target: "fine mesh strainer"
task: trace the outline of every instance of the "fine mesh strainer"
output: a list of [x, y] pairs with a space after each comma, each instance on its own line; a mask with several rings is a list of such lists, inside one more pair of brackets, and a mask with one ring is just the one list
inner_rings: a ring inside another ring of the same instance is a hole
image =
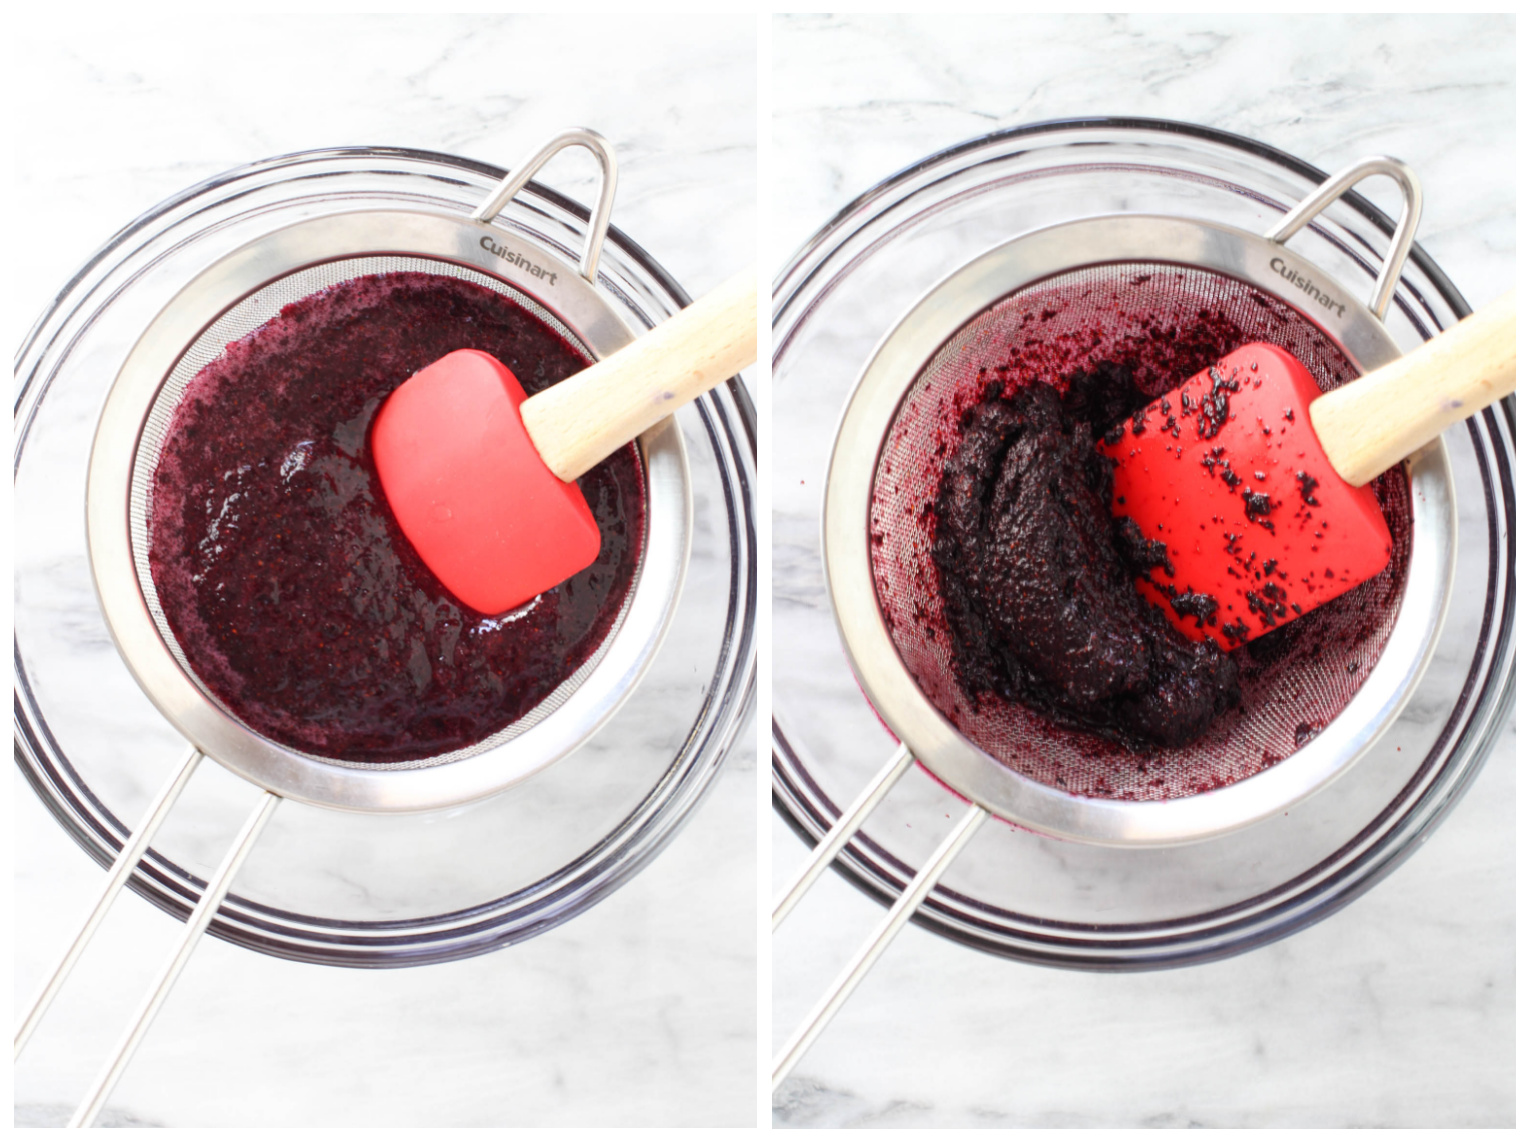
[[[1153, 361], [1176, 331], [1194, 329], [1204, 313], [1217, 314], [1217, 337], [1225, 343], [1274, 342], [1297, 354], [1326, 390], [1356, 375], [1337, 347], [1286, 305], [1241, 282], [1202, 270], [1129, 260], [1063, 274], [1012, 294], [964, 325], [917, 375], [886, 435], [872, 486], [869, 524], [871, 569], [879, 607], [892, 642], [918, 689], [964, 739], [1034, 784], [1093, 801], [1164, 802], [1232, 785], [1287, 759], [1342, 713], [1369, 677], [1396, 626], [1410, 559], [1412, 518], [1409, 482], [1399, 465], [1376, 483], [1395, 542], [1391, 562], [1380, 575], [1321, 609], [1280, 643], [1256, 642], [1235, 652], [1243, 681], [1241, 702], [1192, 745], [1176, 749], [1130, 750], [1082, 733], [1061, 732], [1036, 713], [984, 693], [974, 702], [957, 682], [924, 509], [938, 494], [944, 458], [955, 449], [961, 415], [990, 385], [1066, 377], [1104, 362], [1141, 362], [1139, 375], [1174, 376]], [[1079, 839], [1132, 842], [1145, 836], [1162, 839], [1166, 826], [1119, 821], [1107, 826], [1085, 820], [1075, 831]], [[1218, 825], [1206, 812], [1192, 825], [1197, 835]], [[1150, 823], [1158, 805], [1135, 807]], [[1187, 346], [1178, 343], [1174, 360], [1184, 361]]]
[[[1417, 224], [1420, 188], [1406, 166], [1380, 158], [1362, 161], [1324, 183], [1263, 236], [1218, 223], [1177, 217], [1121, 214], [1078, 220], [1024, 234], [987, 252], [942, 281], [907, 312], [874, 350], [846, 404], [831, 455], [823, 516], [825, 568], [834, 615], [857, 683], [903, 746], [830, 831], [774, 910], [777, 924], [916, 758], [939, 780], [973, 803], [961, 821], [909, 883], [883, 922], [776, 1058], [773, 1080], [779, 1084], [964, 845], [991, 814], [1046, 836], [1103, 845], [1162, 848], [1223, 834], [1291, 807], [1354, 763], [1401, 710], [1430, 657], [1448, 601], [1455, 556], [1455, 505], [1445, 450], [1435, 441], [1388, 475], [1379, 488], [1397, 541], [1391, 566], [1363, 590], [1315, 614], [1306, 631], [1273, 654], [1256, 643], [1238, 654], [1273, 657], [1245, 687], [1244, 702], [1193, 748], [1139, 755], [1051, 727], [1028, 711], [964, 694], [952, 677], [950, 650], [924, 519], [961, 414], [991, 382], [1017, 383], [1039, 373], [1059, 377], [1103, 361], [1150, 362], [1156, 347], [1214, 321], [1238, 341], [1271, 340], [1294, 352], [1327, 389], [1400, 354], [1381, 323]], [[1406, 207], [1368, 307], [1284, 244], [1361, 178], [1385, 173], [1402, 187]]]
[[[408, 813], [480, 800], [545, 768], [589, 738], [631, 692], [660, 645], [680, 594], [690, 547], [691, 499], [685, 448], [673, 421], [658, 425], [639, 440], [646, 497], [644, 541], [635, 576], [609, 634], [585, 663], [528, 713], [482, 743], [410, 762], [361, 765], [295, 751], [254, 733], [222, 706], [192, 673], [160, 609], [147, 559], [151, 480], [172, 415], [190, 380], [230, 342], [260, 326], [289, 302], [356, 277], [402, 271], [450, 275], [496, 290], [533, 312], [591, 361], [613, 353], [634, 336], [622, 316], [594, 285], [616, 185], [615, 153], [600, 135], [576, 128], [557, 135], [508, 176], [471, 217], [421, 209], [348, 211], [306, 218], [233, 249], [191, 280], [151, 321], [119, 370], [100, 415], [87, 474], [86, 514], [91, 573], [105, 620], [123, 660], [147, 696], [192, 746], [114, 863], [103, 896], [16, 1034], [19, 1052], [203, 756], [210, 756], [265, 791], [189, 919], [181, 945], [138, 1011], [126, 1035], [76, 1115], [75, 1125], [93, 1121], [277, 803], [285, 797], [332, 809]], [[589, 149], [599, 161], [604, 178], [577, 271], [559, 254], [491, 223], [550, 157], [571, 144]]]

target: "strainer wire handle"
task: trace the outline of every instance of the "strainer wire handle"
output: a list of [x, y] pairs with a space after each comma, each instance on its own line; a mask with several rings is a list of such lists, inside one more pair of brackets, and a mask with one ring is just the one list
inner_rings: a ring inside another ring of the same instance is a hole
[[909, 883], [890, 910], [778, 1055], [773, 1065], [772, 1089], [777, 1088], [812, 1044], [935, 885], [939, 878], [990, 815], [982, 806], [973, 803], [963, 818]]
[[1422, 206], [1422, 184], [1413, 170], [1399, 160], [1386, 156], [1373, 156], [1357, 161], [1329, 178], [1292, 209], [1265, 237], [1282, 246], [1332, 203], [1364, 179], [1376, 175], [1384, 175], [1396, 182], [1402, 192], [1404, 201], [1401, 219], [1395, 228], [1388, 251], [1371, 296], [1369, 307], [1378, 320], [1383, 319], [1389, 306], [1418, 225]]
[[182, 940], [151, 989], [145, 996], [121, 1040], [68, 1125], [72, 1128], [87, 1127], [94, 1122], [195, 948], [198, 940], [222, 904], [234, 878], [281, 798], [267, 790], [262, 795], [188, 919]]
[[44, 985], [15, 1035], [13, 1061], [19, 1056], [106, 915], [120, 890], [143, 856], [156, 833], [192, 776], [204, 754], [193, 746], [154, 798], [141, 824], [125, 841], [109, 871], [107, 880], [97, 901], [62, 958]]
[[617, 186], [617, 166], [615, 150], [611, 143], [597, 132], [584, 128], [569, 128], [560, 132], [533, 153], [507, 175], [472, 216], [475, 221], [490, 223], [510, 201], [553, 156], [569, 146], [583, 146], [595, 156], [600, 166], [602, 178], [596, 206], [592, 214], [580, 265], [580, 274], [593, 284], [596, 280], [599, 258], [607, 232]]
[[806, 863], [778, 899], [772, 913], [772, 930], [776, 929], [859, 829], [866, 819], [906, 771], [914, 758], [906, 746], [900, 745], [899, 749], [820, 840]]

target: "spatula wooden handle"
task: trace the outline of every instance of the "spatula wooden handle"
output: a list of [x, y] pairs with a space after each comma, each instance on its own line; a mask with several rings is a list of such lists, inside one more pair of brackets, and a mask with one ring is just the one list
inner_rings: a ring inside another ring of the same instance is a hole
[[1352, 486], [1361, 487], [1441, 433], [1446, 428], [1514, 391], [1516, 374], [1515, 291], [1511, 291], [1399, 359], [1314, 400], [1308, 409], [1316, 435], [1335, 470]]
[[721, 285], [632, 343], [582, 372], [527, 399], [521, 406], [522, 422], [543, 460], [560, 479], [572, 481], [624, 444], [756, 360], [757, 289], [755, 271], [751, 268]]

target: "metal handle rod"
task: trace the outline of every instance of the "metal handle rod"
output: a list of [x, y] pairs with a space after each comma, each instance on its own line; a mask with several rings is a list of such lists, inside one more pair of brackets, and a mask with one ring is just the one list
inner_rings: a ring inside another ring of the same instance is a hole
[[19, 1056], [81, 955], [89, 944], [122, 887], [146, 851], [150, 843], [204, 756], [199, 749], [192, 747], [153, 800], [145, 817], [136, 830], [128, 837], [110, 869], [106, 883], [97, 901], [62, 958], [44, 985], [15, 1035], [13, 1061]]
[[582, 146], [593, 154], [600, 166], [602, 178], [596, 207], [592, 213], [580, 266], [580, 274], [593, 283], [596, 279], [599, 258], [607, 232], [617, 186], [616, 150], [603, 136], [586, 128], [570, 128], [558, 133], [508, 174], [472, 216], [475, 221], [487, 223], [493, 220], [510, 201], [555, 154], [570, 146]]
[[973, 803], [962, 820], [914, 877], [888, 913], [780, 1053], [773, 1064], [772, 1090], [776, 1089], [820, 1034], [971, 837], [990, 815], [983, 807]]
[[219, 908], [234, 878], [281, 798], [268, 791], [263, 791], [260, 800], [246, 821], [187, 922], [186, 931], [179, 945], [157, 981], [146, 995], [128, 1029], [69, 1124], [70, 1128], [86, 1127], [93, 1124], [192, 953], [198, 940]]
[[899, 749], [835, 824], [820, 840], [806, 863], [775, 904], [772, 919], [772, 929], [777, 928], [815, 881], [834, 859], [912, 763], [913, 757], [907, 747], [900, 745]]
[[1275, 243], [1284, 244], [1331, 204], [1364, 179], [1376, 175], [1384, 175], [1392, 179], [1402, 191], [1404, 202], [1401, 219], [1397, 225], [1368, 306], [1378, 319], [1384, 318], [1418, 226], [1422, 207], [1422, 185], [1415, 172], [1399, 160], [1386, 156], [1372, 156], [1355, 162], [1332, 176], [1312, 192], [1287, 214], [1264, 236]]

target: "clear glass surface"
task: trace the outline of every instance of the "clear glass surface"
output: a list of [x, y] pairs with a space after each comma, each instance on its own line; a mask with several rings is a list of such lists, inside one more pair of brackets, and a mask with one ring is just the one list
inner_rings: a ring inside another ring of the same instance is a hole
[[[859, 691], [844, 656], [824, 586], [820, 532], [826, 466], [841, 406], [876, 343], [935, 282], [996, 244], [1036, 227], [1109, 212], [1176, 214], [1263, 233], [1326, 176], [1296, 159], [1230, 134], [1156, 121], [1094, 120], [1038, 124], [983, 137], [928, 158], [863, 194], [821, 230], [778, 276], [774, 296], [775, 450], [773, 460], [774, 793], [778, 810], [805, 839], [816, 840], [897, 747]], [[1117, 970], [1178, 965], [1233, 954], [1287, 934], [1328, 914], [1372, 885], [1425, 838], [1468, 786], [1512, 707], [1514, 691], [1514, 415], [1512, 401], [1491, 407], [1445, 434], [1459, 502], [1460, 553], [1443, 638], [1415, 693], [1385, 737], [1339, 779], [1284, 814], [1213, 840], [1150, 851], [1055, 841], [997, 821], [984, 826], [915, 917], [917, 923], [985, 950], [1059, 966]], [[919, 770], [903, 780], [840, 858], [839, 871], [879, 899], [890, 900], [961, 816], [959, 797]], [[1352, 192], [1292, 240], [1292, 246], [1365, 298], [1384, 257], [1393, 222]], [[1425, 253], [1414, 248], [1385, 324], [1404, 352], [1466, 314], [1465, 301]]]
[[[586, 909], [633, 875], [663, 847], [707, 789], [753, 701], [756, 552], [754, 529], [755, 409], [737, 379], [679, 414], [694, 483], [692, 555], [676, 618], [652, 666], [619, 712], [581, 749], [496, 797], [445, 811], [394, 815], [345, 813], [289, 802], [280, 805], [210, 931], [257, 950], [299, 960], [382, 967], [460, 958], [529, 937]], [[467, 216], [505, 172], [451, 156], [399, 150], [349, 149], [279, 157], [230, 172], [168, 200], [117, 234], [63, 290], [30, 335], [19, 359], [15, 459], [15, 754], [19, 766], [60, 823], [101, 863], [109, 862], [187, 746], [150, 704], [122, 665], [97, 606], [85, 550], [84, 485], [90, 443], [102, 396], [139, 332], [183, 283], [224, 253], [280, 225], [338, 209], [412, 208]], [[130, 885], [169, 912], [186, 915], [256, 797], [256, 788], [209, 762], [203, 764]], [[613, 228], [603, 249], [599, 287], [636, 330], [655, 324], [689, 301], [682, 289], [633, 242]], [[588, 212], [532, 183], [500, 220], [577, 265]]]

